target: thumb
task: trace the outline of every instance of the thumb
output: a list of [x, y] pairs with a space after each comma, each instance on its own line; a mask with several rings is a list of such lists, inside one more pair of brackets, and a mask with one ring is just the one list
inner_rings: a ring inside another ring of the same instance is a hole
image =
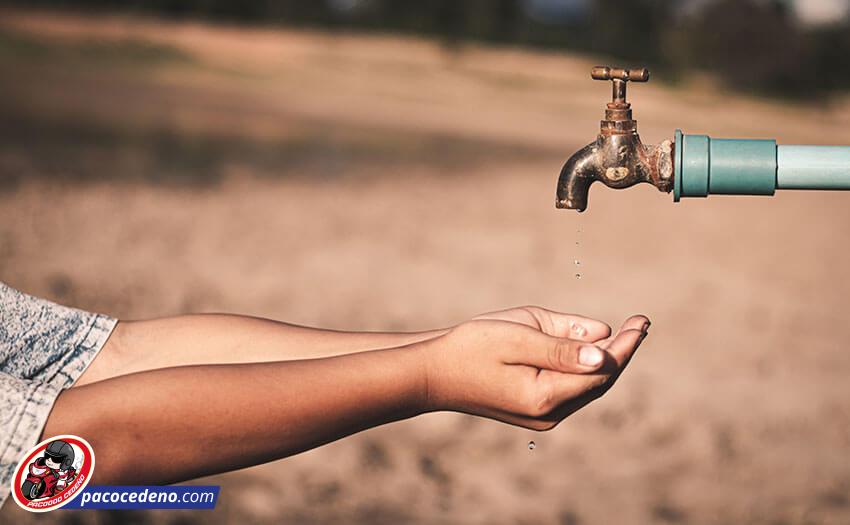
[[505, 360], [505, 364], [525, 365], [558, 372], [583, 374], [595, 372], [601, 368], [606, 361], [607, 353], [598, 346], [583, 341], [549, 336], [533, 329], [529, 329], [527, 333], [516, 343], [511, 347]]

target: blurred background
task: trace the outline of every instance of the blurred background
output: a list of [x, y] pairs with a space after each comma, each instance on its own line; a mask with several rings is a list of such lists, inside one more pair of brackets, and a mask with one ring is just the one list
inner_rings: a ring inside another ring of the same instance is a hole
[[34, 1], [0, 3], [0, 280], [31, 294], [128, 319], [194, 312], [237, 312], [338, 329], [415, 330], [453, 324], [485, 311], [530, 303], [599, 317], [613, 324], [638, 311], [653, 318], [652, 334], [613, 392], [544, 435], [458, 414], [434, 414], [376, 429], [283, 461], [200, 481], [223, 486], [216, 512], [63, 512], [29, 516], [8, 503], [0, 512], [1, 523], [498, 523], [764, 523], [850, 523], [850, 326], [846, 315], [850, 293], [850, 193], [779, 192], [774, 198], [714, 197], [678, 202], [646, 185], [619, 192], [595, 185], [586, 214], [554, 209], [555, 182], [564, 159], [595, 137], [611, 87], [588, 76], [593, 64], [652, 67], [653, 80], [630, 88], [630, 98], [645, 144], [670, 138], [676, 128], [717, 137], [776, 138], [780, 143], [850, 144], [850, 3], [845, 0], [691, 0], [242, 1], [217, 0], [124, 2]]

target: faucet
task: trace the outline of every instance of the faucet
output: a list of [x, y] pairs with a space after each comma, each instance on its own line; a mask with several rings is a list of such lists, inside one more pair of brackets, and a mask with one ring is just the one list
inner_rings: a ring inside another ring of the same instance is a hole
[[599, 180], [610, 188], [623, 189], [642, 183], [650, 183], [664, 193], [673, 192], [675, 203], [684, 197], [706, 197], [711, 194], [740, 195], [773, 195], [777, 189], [850, 190], [850, 146], [777, 145], [775, 140], [753, 139], [714, 139], [705, 135], [686, 135], [676, 129], [673, 139], [649, 146], [643, 144], [637, 132], [637, 122], [633, 120], [631, 106], [626, 100], [627, 82], [648, 82], [650, 74], [648, 68], [628, 69], [595, 66], [590, 75], [595, 80], [610, 80], [613, 84], [612, 102], [607, 105], [597, 138], [568, 159], [561, 171], [557, 186], [556, 207], [584, 211], [588, 205], [588, 194], [591, 184]]
[[649, 69], [626, 69], [597, 66], [592, 69], [591, 77], [596, 80], [611, 80], [613, 85], [612, 102], [608, 103], [596, 140], [575, 153], [564, 165], [558, 181], [556, 207], [583, 211], [587, 208], [589, 187], [593, 182], [600, 181], [610, 188], [622, 189], [644, 182], [654, 185], [662, 192], [670, 192], [673, 187], [672, 141], [666, 140], [657, 145], [648, 146], [643, 144], [637, 131], [637, 121], [632, 118], [631, 104], [626, 101], [627, 82], [648, 82], [650, 75]]

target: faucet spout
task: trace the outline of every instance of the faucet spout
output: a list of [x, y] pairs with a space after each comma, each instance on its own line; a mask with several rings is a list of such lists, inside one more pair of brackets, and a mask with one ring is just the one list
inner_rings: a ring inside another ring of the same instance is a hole
[[579, 150], [569, 158], [563, 167], [560, 174], [557, 187], [556, 204], [557, 208], [577, 210], [582, 213], [587, 207], [589, 190], [592, 183], [600, 179], [600, 166], [597, 154], [598, 149], [595, 141]]

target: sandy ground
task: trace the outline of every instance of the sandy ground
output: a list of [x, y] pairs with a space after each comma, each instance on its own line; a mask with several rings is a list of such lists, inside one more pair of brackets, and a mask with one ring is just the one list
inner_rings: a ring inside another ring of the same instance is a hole
[[[456, 414], [434, 414], [372, 430], [284, 461], [201, 481], [223, 485], [216, 512], [56, 513], [36, 519], [7, 504], [0, 513], [2, 523], [179, 523], [240, 521], [246, 523], [838, 523], [850, 523], [850, 399], [847, 307], [850, 293], [850, 195], [788, 191], [773, 198], [713, 198], [676, 203], [648, 186], [617, 192], [595, 186], [587, 214], [554, 210], [554, 187], [560, 165], [571, 152], [593, 138], [610, 88], [587, 78], [593, 58], [471, 47], [455, 53], [423, 40], [239, 28], [120, 18], [81, 19], [74, 16], [0, 12], [0, 185], [0, 279], [27, 292], [127, 319], [195, 311], [239, 312], [334, 328], [414, 330], [459, 322], [482, 311], [527, 303], [584, 313], [615, 323], [638, 311], [653, 318], [652, 335], [613, 392], [551, 432], [540, 434]], [[763, 101], [726, 94], [707, 78], [672, 87], [657, 81], [630, 90], [645, 142], [668, 138], [676, 127], [717, 136], [774, 137], [784, 143], [850, 143], [850, 105], [840, 102], [806, 105]]]

